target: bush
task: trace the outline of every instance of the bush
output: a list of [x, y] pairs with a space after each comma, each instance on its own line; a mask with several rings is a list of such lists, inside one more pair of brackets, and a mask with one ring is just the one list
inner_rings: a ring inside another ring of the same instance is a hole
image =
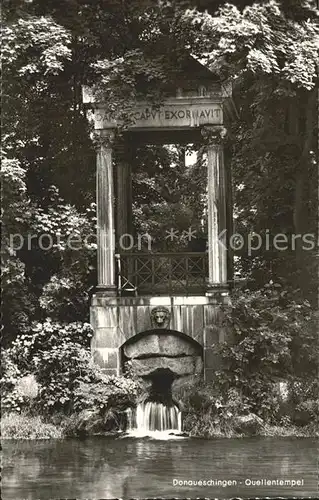
[[269, 283], [264, 289], [253, 292], [247, 291], [240, 294], [234, 295], [231, 307], [225, 311], [225, 326], [233, 331], [233, 341], [214, 346], [223, 359], [225, 368], [216, 373], [217, 381], [223, 388], [225, 394], [230, 387], [237, 388], [249, 403], [252, 411], [269, 422], [276, 423], [281, 416], [279, 411], [281, 403], [281, 398], [275, 388], [277, 382], [283, 380], [292, 381], [297, 377], [303, 380], [304, 387], [311, 385], [311, 380], [316, 377], [317, 367], [314, 359], [318, 359], [318, 346], [316, 328], [316, 312], [312, 311], [310, 304], [306, 301], [297, 304], [278, 284]]
[[184, 427], [184, 431], [188, 432], [193, 436], [215, 437], [222, 436], [230, 436], [237, 435], [234, 428], [237, 416], [248, 413], [250, 409], [245, 400], [235, 388], [229, 389], [224, 395], [218, 384], [212, 384], [197, 385], [183, 389], [178, 398], [179, 405], [183, 413]]
[[31, 400], [36, 398], [39, 392], [39, 385], [36, 380], [34, 375], [33, 374], [29, 374], [24, 376], [19, 379], [17, 384], [16, 387], [17, 392], [21, 395]]
[[[2, 402], [1, 407], [4, 412], [19, 412], [23, 411], [31, 413], [34, 408], [34, 402], [39, 392], [39, 386], [33, 374], [22, 376], [16, 366], [11, 364], [11, 367], [4, 375], [1, 380], [1, 386]], [[11, 363], [6, 363], [7, 369], [10, 364]], [[14, 370], [12, 373], [12, 367], [14, 366]]]
[[3, 416], [1, 420], [1, 434], [3, 439], [43, 439], [62, 438], [62, 430], [54, 425], [46, 422], [39, 416], [32, 416], [25, 414], [20, 414], [12, 413]]
[[128, 407], [135, 405], [138, 397], [142, 390], [141, 385], [137, 382], [125, 377], [107, 376], [100, 372], [96, 372], [96, 379], [90, 383], [81, 382], [75, 390], [74, 395], [74, 414], [67, 421], [64, 428], [66, 435], [71, 436], [83, 435], [107, 432], [121, 429], [125, 423], [126, 416], [125, 411]]
[[[86, 409], [95, 412], [99, 422], [112, 422], [116, 428], [119, 413], [129, 406], [134, 405], [140, 390], [139, 384], [131, 379], [123, 377], [109, 377], [104, 375], [100, 367], [94, 364], [88, 347], [92, 334], [91, 325], [79, 323], [63, 324], [47, 320], [43, 323], [34, 324], [30, 333], [18, 337], [13, 343], [11, 347], [4, 352], [3, 357], [4, 362], [2, 367], [4, 374], [1, 384], [1, 388], [4, 411], [15, 412], [19, 413], [23, 411], [31, 414], [38, 411], [47, 416], [60, 412], [65, 415], [78, 414]], [[34, 382], [32, 388], [30, 383], [31, 378]]]
[[[292, 429], [294, 424], [305, 425], [317, 418], [318, 412], [317, 404], [319, 384], [317, 380], [317, 367], [315, 361], [318, 356], [318, 347], [316, 325], [317, 312], [312, 310], [308, 302], [297, 303], [278, 285], [271, 283], [262, 290], [253, 292], [249, 291], [233, 296], [231, 306], [225, 310], [224, 327], [234, 333], [231, 341], [212, 346], [222, 359], [223, 368], [215, 372], [215, 383], [188, 389], [181, 397], [181, 405], [184, 409], [184, 429], [195, 435], [232, 435], [236, 430], [236, 418], [249, 413], [259, 416], [268, 424], [283, 426]], [[287, 397], [282, 395], [278, 383], [284, 381], [287, 385]], [[300, 357], [296, 354], [299, 349]]]
[[92, 330], [90, 324], [75, 323], [65, 324], [52, 322], [48, 320], [43, 323], [34, 324], [30, 333], [18, 337], [4, 355], [15, 374], [10, 376], [6, 376], [5, 382], [2, 387], [4, 400], [6, 404], [5, 409], [21, 411], [23, 401], [18, 400], [16, 405], [15, 399], [16, 395], [15, 388], [19, 378], [30, 373], [34, 374], [40, 386], [39, 393], [34, 402], [38, 409], [46, 413], [52, 413], [52, 411], [63, 411], [68, 412], [72, 411], [74, 390], [81, 381], [90, 381], [95, 379], [95, 368], [92, 362], [88, 346], [92, 335]]
[[79, 413], [74, 413], [68, 417], [62, 422], [63, 434], [67, 437], [83, 437], [89, 435], [103, 434], [112, 432], [119, 427], [118, 417], [112, 409], [103, 414], [95, 410], [83, 410]]
[[50, 280], [43, 288], [41, 297], [40, 298], [40, 304], [44, 311], [55, 321], [79, 321], [86, 320], [88, 316], [89, 295], [87, 291], [89, 288], [88, 283], [80, 281], [78, 276], [72, 277], [64, 277], [53, 275]]
[[1, 395], [1, 405], [2, 411], [20, 412], [22, 409], [28, 405], [28, 400], [22, 395], [21, 395], [17, 389], [17, 385], [22, 376], [21, 372], [18, 367], [16, 363], [12, 360], [8, 351], [4, 351], [2, 354], [1, 371], [0, 385]]
[[318, 426], [319, 418], [319, 406], [318, 399], [307, 399], [309, 400], [302, 401], [295, 409], [293, 417], [294, 423], [298, 425], [305, 425], [313, 423], [317, 423]]
[[96, 379], [96, 381], [89, 383], [85, 382], [81, 382], [75, 390], [74, 397], [74, 411], [80, 411], [86, 409], [90, 409], [97, 410], [101, 413], [107, 412], [111, 408], [118, 411], [123, 411], [128, 407], [134, 405], [141, 391], [141, 387], [138, 381], [123, 377], [108, 376], [101, 374]]

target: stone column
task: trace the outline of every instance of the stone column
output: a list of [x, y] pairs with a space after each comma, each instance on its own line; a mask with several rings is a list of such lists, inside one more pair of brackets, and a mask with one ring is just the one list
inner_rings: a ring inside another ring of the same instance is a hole
[[96, 183], [97, 209], [97, 273], [98, 279], [97, 290], [103, 292], [107, 295], [116, 295], [115, 274], [115, 265], [114, 261], [115, 245], [114, 210], [114, 196], [113, 173], [112, 154], [114, 135], [113, 130], [97, 130], [98, 138], [97, 167]]
[[[208, 250], [209, 280], [208, 289], [225, 288], [227, 285], [227, 264], [226, 231], [226, 215], [226, 179], [224, 167], [223, 147], [222, 142], [227, 130], [222, 126], [205, 126], [201, 131], [207, 145], [208, 175]], [[222, 233], [225, 236], [221, 237]]]
[[[132, 191], [131, 168], [131, 164], [130, 160], [131, 156], [131, 148], [128, 140], [123, 143], [117, 145], [117, 151], [118, 157], [116, 174], [117, 180], [117, 195], [116, 218], [116, 224], [117, 242], [119, 242], [120, 237], [125, 234], [132, 234]], [[126, 245], [130, 242], [127, 239], [123, 241]]]

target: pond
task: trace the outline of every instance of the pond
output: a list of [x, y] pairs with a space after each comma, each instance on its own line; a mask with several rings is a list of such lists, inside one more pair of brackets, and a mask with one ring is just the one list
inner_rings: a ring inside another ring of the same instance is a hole
[[[155, 498], [218, 497], [227, 498], [236, 496], [245, 497], [268, 496], [295, 497], [317, 497], [317, 441], [312, 438], [256, 438], [234, 439], [181, 439], [161, 440], [125, 438], [97, 437], [81, 440], [76, 439], [41, 441], [3, 441], [2, 499], [6, 500], [68, 498]], [[182, 484], [181, 481], [206, 481], [206, 485]], [[296, 481], [295, 485], [277, 485], [277, 480]], [[272, 481], [267, 487], [267, 481]]]

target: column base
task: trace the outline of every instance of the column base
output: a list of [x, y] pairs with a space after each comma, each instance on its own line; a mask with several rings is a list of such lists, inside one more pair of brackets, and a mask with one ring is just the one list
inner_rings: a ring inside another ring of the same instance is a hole
[[96, 293], [98, 294], [102, 294], [105, 296], [112, 296], [112, 297], [117, 295], [117, 289], [116, 285], [98, 285], [96, 288]]
[[226, 283], [211, 283], [207, 285], [207, 287], [205, 295], [207, 297], [217, 297], [221, 299], [221, 301], [227, 301], [229, 297], [229, 285]]

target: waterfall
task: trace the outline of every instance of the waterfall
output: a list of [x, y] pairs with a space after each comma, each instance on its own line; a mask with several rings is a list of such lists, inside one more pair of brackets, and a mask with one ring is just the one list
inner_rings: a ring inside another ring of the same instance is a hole
[[135, 409], [131, 408], [127, 409], [127, 435], [137, 437], [149, 436], [158, 439], [172, 439], [172, 434], [176, 438], [182, 438], [186, 436], [182, 432], [182, 417], [181, 412], [178, 406], [174, 401], [172, 394], [172, 382], [177, 377], [168, 369], [155, 369], [148, 378], [151, 383], [148, 389], [148, 393], [143, 395], [143, 401], [140, 402]]
[[147, 402], [140, 403], [135, 410], [130, 409], [127, 411], [128, 431], [130, 434], [143, 436], [162, 433], [166, 435], [173, 433], [182, 433], [182, 422], [181, 413], [177, 406], [173, 404], [169, 405], [166, 405], [160, 402], [150, 401], [145, 401]]
[[167, 406], [158, 402], [147, 402], [145, 403], [139, 404], [136, 410], [136, 429], [143, 431], [164, 431], [173, 430], [181, 432], [181, 423], [180, 412], [176, 405]]

